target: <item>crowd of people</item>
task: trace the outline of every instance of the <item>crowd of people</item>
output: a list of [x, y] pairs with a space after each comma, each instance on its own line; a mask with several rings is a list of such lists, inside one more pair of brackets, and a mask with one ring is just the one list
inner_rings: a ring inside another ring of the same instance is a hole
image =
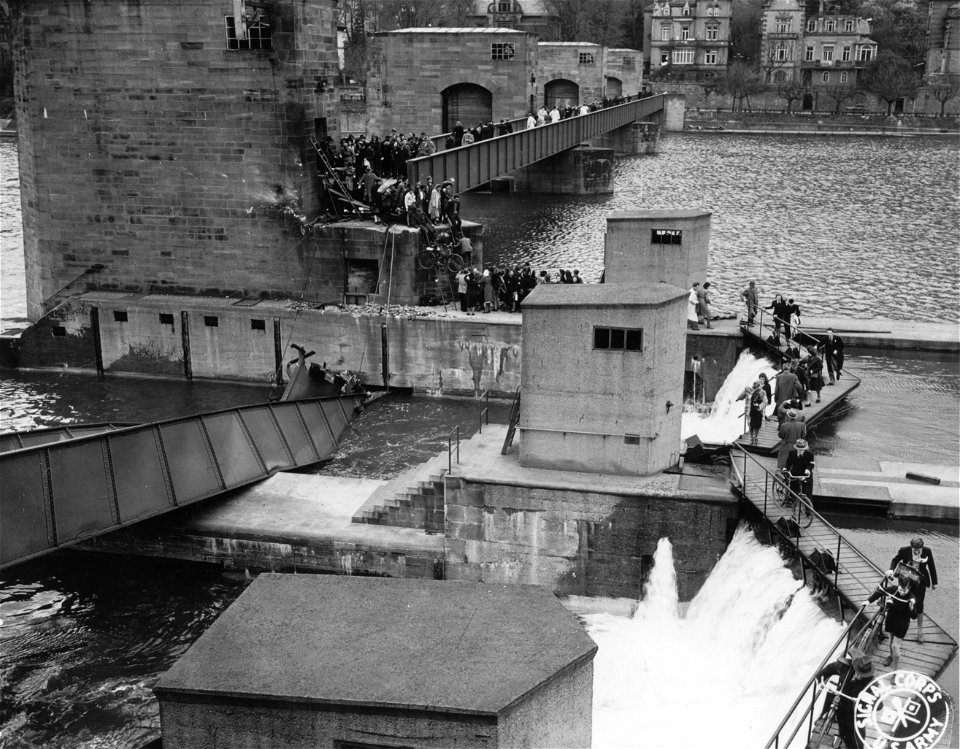
[[497, 311], [520, 312], [524, 298], [539, 284], [561, 283], [578, 284], [584, 283], [577, 270], [560, 269], [555, 280], [546, 269], [536, 273], [528, 262], [523, 265], [510, 268], [495, 266], [485, 268], [482, 272], [478, 267], [462, 269], [455, 277], [457, 295], [461, 311], [471, 315], [477, 312], [489, 313]]

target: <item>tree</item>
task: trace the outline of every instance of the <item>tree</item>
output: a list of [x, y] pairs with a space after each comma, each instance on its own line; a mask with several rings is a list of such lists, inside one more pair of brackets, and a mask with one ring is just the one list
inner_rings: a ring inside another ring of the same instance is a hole
[[[561, 41], [573, 41], [597, 43], [605, 46], [616, 47], [629, 43], [639, 50], [638, 41], [642, 44], [642, 12], [640, 3], [635, 0], [547, 0], [546, 7], [558, 16]], [[641, 14], [641, 32], [637, 35], [638, 14]]]
[[839, 115], [844, 102], [851, 100], [857, 92], [854, 87], [846, 83], [842, 84], [837, 84], [828, 86], [823, 89], [825, 95], [834, 100], [835, 104], [834, 114]]
[[933, 77], [932, 76], [929, 91], [940, 104], [940, 112], [939, 117], [944, 118], [946, 103], [960, 95], [960, 79], [955, 76], [939, 76]]
[[870, 37], [878, 43], [878, 48], [907, 61], [908, 65], [915, 70], [921, 70], [925, 61], [928, 14], [928, 3], [924, 0], [913, 3], [905, 3], [898, 0], [866, 0], [860, 11], [860, 15], [872, 18]]
[[806, 92], [806, 88], [797, 80], [790, 80], [782, 82], [778, 85], [777, 92], [778, 97], [784, 99], [787, 103], [786, 113], [791, 115], [793, 102], [801, 100]]
[[903, 58], [894, 55], [888, 52], [881, 52], [875, 65], [865, 76], [864, 87], [875, 94], [888, 104], [887, 115], [891, 114], [895, 103], [901, 99], [913, 97], [919, 88], [920, 80], [915, 74], [909, 62]]
[[743, 104], [746, 100], [749, 111], [749, 96], [763, 91], [766, 87], [759, 72], [750, 66], [742, 62], [735, 62], [728, 69], [724, 81], [724, 89], [732, 98], [734, 103], [732, 111], [743, 111]]
[[763, 13], [762, 3], [757, 0], [735, 0], [732, 4], [732, 16], [730, 24], [730, 60], [746, 62], [759, 62], [761, 54], [761, 28]]

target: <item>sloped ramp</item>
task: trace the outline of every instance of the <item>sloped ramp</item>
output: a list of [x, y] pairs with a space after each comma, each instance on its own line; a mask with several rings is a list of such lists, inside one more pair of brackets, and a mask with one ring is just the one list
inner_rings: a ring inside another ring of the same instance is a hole
[[67, 440], [6, 451], [0, 457], [0, 569], [260, 480], [278, 471], [310, 466], [333, 455], [355, 409], [363, 402], [363, 394], [296, 401], [259, 404], [102, 432]]

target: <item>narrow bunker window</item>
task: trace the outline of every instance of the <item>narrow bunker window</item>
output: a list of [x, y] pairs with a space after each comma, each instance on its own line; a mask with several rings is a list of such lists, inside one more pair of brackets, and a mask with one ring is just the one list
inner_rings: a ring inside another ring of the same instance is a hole
[[172, 313], [159, 313], [159, 323], [162, 325], [167, 325], [174, 326], [174, 317]]
[[214, 316], [204, 316], [204, 322], [205, 326], [210, 327], [218, 327], [218, 317]]
[[261, 319], [251, 319], [251, 330], [258, 331], [266, 331], [265, 320]]
[[624, 434], [624, 445], [640, 445], [640, 436], [635, 434]]
[[643, 348], [643, 329], [637, 329], [602, 327], [594, 327], [594, 348], [604, 350], [627, 351], [641, 352]]
[[64, 326], [55, 325], [57, 326], [52, 326], [51, 331], [51, 335], [54, 337], [66, 337], [66, 330]]
[[651, 244], [668, 245], [682, 245], [682, 230], [651, 229]]
[[114, 321], [119, 322], [128, 322], [128, 317], [126, 310], [114, 310], [113, 315]]
[[595, 64], [595, 56], [594, 52], [584, 52], [580, 51], [578, 55], [578, 65], [591, 65]]

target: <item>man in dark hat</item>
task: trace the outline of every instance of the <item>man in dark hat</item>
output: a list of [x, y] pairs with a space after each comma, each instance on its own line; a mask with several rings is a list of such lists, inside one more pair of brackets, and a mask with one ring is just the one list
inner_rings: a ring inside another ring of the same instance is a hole
[[[833, 693], [832, 701], [839, 701], [836, 710], [838, 734], [847, 749], [863, 749], [863, 744], [855, 728], [854, 719], [856, 701], [860, 694], [874, 678], [874, 666], [870, 657], [851, 651], [852, 657], [846, 656], [822, 668], [814, 677], [824, 682], [833, 676], [838, 676], [840, 686]], [[828, 697], [821, 719], [826, 715], [832, 700]]]

